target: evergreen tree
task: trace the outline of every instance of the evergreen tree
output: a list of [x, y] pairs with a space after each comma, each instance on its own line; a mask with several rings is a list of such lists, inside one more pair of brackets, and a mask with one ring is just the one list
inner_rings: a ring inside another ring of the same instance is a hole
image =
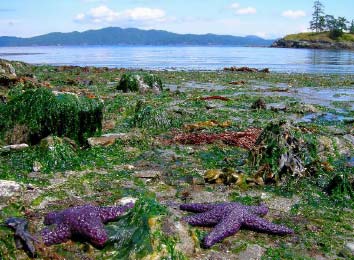
[[326, 15], [324, 18], [325, 22], [325, 26], [324, 27], [326, 31], [331, 31], [335, 29], [336, 29], [337, 25], [337, 21], [333, 15]]
[[354, 19], [353, 21], [352, 19], [351, 24], [349, 27], [349, 33], [354, 34]]
[[337, 29], [343, 31], [344, 31], [348, 30], [348, 26], [347, 25], [349, 21], [344, 17], [338, 17], [337, 22]]
[[324, 7], [322, 3], [318, 0], [316, 0], [314, 3], [314, 7], [313, 5], [314, 11], [312, 16], [312, 20], [310, 23], [310, 29], [313, 31], [320, 32], [324, 30], [324, 25], [325, 27], [324, 21], [325, 21], [323, 17], [324, 13]]

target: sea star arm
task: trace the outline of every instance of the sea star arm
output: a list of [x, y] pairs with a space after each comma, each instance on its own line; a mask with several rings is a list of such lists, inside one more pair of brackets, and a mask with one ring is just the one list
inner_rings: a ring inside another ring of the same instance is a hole
[[213, 210], [197, 214], [190, 216], [185, 217], [182, 219], [191, 225], [196, 226], [213, 226], [217, 224], [221, 220], [222, 216], [221, 212], [216, 209]]
[[51, 225], [56, 224], [62, 222], [63, 216], [64, 215], [63, 212], [51, 212], [47, 214], [44, 219], [44, 224], [47, 225]]
[[291, 229], [287, 227], [280, 225], [275, 224], [268, 221], [267, 220], [254, 215], [248, 214], [244, 217], [244, 220], [243, 225], [248, 228], [254, 230], [264, 232], [281, 235], [292, 234], [295, 232]]
[[180, 209], [183, 210], [196, 213], [200, 213], [212, 210], [212, 209], [216, 206], [212, 204], [198, 203], [193, 203], [189, 204], [184, 204], [180, 205]]
[[42, 230], [41, 235], [43, 241], [45, 245], [50, 246], [50, 245], [62, 243], [67, 241], [70, 239], [71, 235], [70, 227], [67, 225], [63, 224], [59, 224], [54, 228], [46, 228]]
[[103, 223], [116, 220], [117, 218], [118, 217], [124, 214], [124, 213], [135, 206], [133, 205], [135, 204], [131, 203], [126, 204], [126, 205], [118, 207], [103, 207], [99, 208], [99, 215]]
[[234, 235], [240, 228], [242, 224], [242, 214], [241, 216], [237, 210], [236, 212], [232, 212], [220, 222], [215, 227], [204, 239], [203, 241], [203, 245], [205, 248], [209, 248], [216, 243], [221, 241], [225, 238], [229, 236]]
[[268, 212], [268, 208], [265, 204], [261, 204], [258, 206], [247, 206], [247, 208], [250, 213], [259, 215], [263, 216], [267, 214]]
[[74, 228], [73, 233], [82, 235], [83, 236], [94, 245], [100, 247], [102, 247], [108, 239], [108, 237], [103, 224], [100, 220], [101, 219], [84, 219], [79, 225]]

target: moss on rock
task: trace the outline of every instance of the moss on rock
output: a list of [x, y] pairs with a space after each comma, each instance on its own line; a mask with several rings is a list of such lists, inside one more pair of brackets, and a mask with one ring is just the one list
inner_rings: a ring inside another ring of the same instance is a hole
[[82, 143], [89, 137], [102, 129], [103, 103], [97, 99], [90, 99], [68, 94], [62, 94], [55, 96], [50, 90], [43, 88], [31, 89], [13, 97], [2, 109], [4, 113], [3, 117], [5, 124], [4, 129], [11, 132], [16, 125], [24, 125], [29, 129], [28, 143], [35, 144], [48, 135], [65, 136]]
[[139, 74], [127, 73], [122, 76], [122, 77], [117, 87], [117, 90], [120, 90], [124, 92], [146, 92], [147, 90], [160, 91], [163, 89], [163, 84], [161, 79], [157, 76], [152, 74], [147, 73]]

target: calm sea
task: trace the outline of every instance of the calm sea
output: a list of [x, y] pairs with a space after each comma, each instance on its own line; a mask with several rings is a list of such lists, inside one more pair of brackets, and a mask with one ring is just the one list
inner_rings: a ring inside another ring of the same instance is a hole
[[218, 70], [225, 67], [236, 66], [246, 66], [260, 68], [269, 67], [271, 71], [282, 72], [313, 73], [323, 73], [354, 74], [354, 51], [320, 50], [294, 49], [259, 48], [249, 47], [197, 47], [133, 46], [96, 46], [56, 47], [0, 47], [0, 58], [12, 60], [18, 60], [30, 63], [39, 64], [66, 65], [95, 66], [153, 69], [186, 70]]

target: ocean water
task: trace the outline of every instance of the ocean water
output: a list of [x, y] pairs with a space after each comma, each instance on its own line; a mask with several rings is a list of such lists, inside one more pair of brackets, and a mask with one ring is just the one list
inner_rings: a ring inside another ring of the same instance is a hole
[[270, 70], [275, 72], [298, 73], [317, 73], [354, 74], [354, 52], [342, 50], [320, 50], [298, 49], [286, 49], [251, 47], [197, 47], [143, 46], [77, 46], [71, 47], [52, 46], [48, 47], [0, 47], [0, 58], [11, 60], [17, 60], [35, 64], [69, 65], [129, 68], [180, 70], [219, 70], [225, 67], [236, 66], [246, 66], [258, 68], [270, 68]]

